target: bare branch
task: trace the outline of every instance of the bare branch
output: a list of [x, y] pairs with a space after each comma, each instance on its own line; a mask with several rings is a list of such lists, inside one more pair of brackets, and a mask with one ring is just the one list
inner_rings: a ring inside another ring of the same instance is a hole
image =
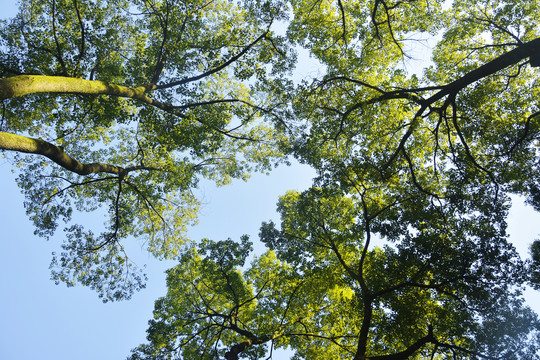
[[56, 1], [52, 0], [52, 15], [51, 13], [52, 19], [52, 23], [53, 35], [55, 42], [57, 51], [55, 55], [61, 66], [62, 70], [62, 75], [67, 76], [68, 76], [67, 68], [65, 63], [63, 59], [61, 47], [57, 36], [56, 21]]
[[177, 81], [159, 85], [156, 86], [156, 89], [166, 89], [178, 86], [199, 80], [206, 77], [211, 75], [220, 71], [239, 59], [244, 55], [259, 42], [266, 37], [270, 30], [271, 22], [266, 31], [245, 47], [237, 54], [233, 56], [228, 60], [220, 65], [203, 73], [199, 75], [187, 78]]
[[342, 38], [345, 44], [347, 44], [347, 37], [346, 20], [345, 13], [343, 5], [342, 0], [336, 0], [338, 1], [338, 5], [341, 13], [342, 29]]
[[76, 12], [78, 20], [81, 33], [81, 43], [79, 49], [79, 53], [76, 66], [73, 76], [75, 77], [79, 75], [81, 61], [85, 54], [85, 29], [84, 24], [82, 20], [78, 6], [77, 0], [73, 0], [73, 2]]

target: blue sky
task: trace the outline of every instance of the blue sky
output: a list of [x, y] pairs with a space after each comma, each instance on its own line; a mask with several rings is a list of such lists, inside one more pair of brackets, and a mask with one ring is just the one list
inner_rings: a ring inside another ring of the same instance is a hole
[[[62, 237], [62, 233], [48, 242], [33, 235], [33, 228], [25, 213], [23, 205], [24, 199], [16, 185], [10, 162], [0, 158], [0, 223], [2, 227], [3, 245], [0, 254], [0, 271], [3, 280], [0, 296], [0, 359], [5, 360], [53, 359], [57, 360], [124, 359], [131, 349], [144, 342], [147, 322], [152, 316], [154, 301], [165, 294], [165, 270], [174, 266], [174, 262], [158, 262], [141, 250], [138, 244], [130, 245], [130, 254], [137, 262], [146, 263], [149, 277], [146, 289], [136, 294], [128, 301], [103, 304], [94, 292], [83, 287], [67, 288], [63, 285], [56, 286], [49, 278], [49, 266], [52, 251], [58, 251]], [[218, 240], [229, 237], [237, 240], [243, 233], [251, 235], [252, 240], [256, 240], [260, 223], [271, 219], [278, 220], [274, 209], [279, 196], [292, 189], [302, 190], [310, 186], [313, 173], [310, 169], [297, 164], [291, 167], [282, 166], [269, 175], [255, 174], [248, 182], [236, 181], [231, 185], [218, 188], [204, 181], [198, 191], [205, 203], [201, 211], [200, 224], [189, 232], [194, 239], [207, 237]], [[512, 239], [523, 255], [528, 253], [528, 244], [534, 240], [540, 231], [540, 215], [517, 201], [509, 219], [509, 231]], [[3, 18], [14, 15], [15, 11], [14, 1], [0, 0]], [[528, 303], [540, 313], [540, 302], [537, 292], [527, 292]], [[97, 214], [89, 214], [84, 221], [99, 227], [103, 221]]]
[[[0, 271], [3, 275], [2, 294], [0, 298], [1, 319], [0, 336], [0, 359], [7, 360], [53, 359], [58, 360], [79, 359], [124, 359], [131, 349], [144, 342], [147, 322], [152, 316], [154, 301], [166, 292], [164, 271], [176, 264], [172, 261], [159, 262], [140, 250], [137, 244], [130, 246], [129, 254], [139, 263], [146, 263], [149, 277], [146, 289], [136, 293], [130, 301], [103, 304], [92, 290], [83, 287], [67, 288], [63, 285], [56, 286], [49, 278], [49, 266], [52, 251], [58, 250], [61, 240], [61, 233], [49, 242], [34, 236], [32, 225], [25, 215], [22, 196], [17, 188], [10, 164], [1, 159], [0, 164], [0, 185], [2, 189], [0, 213], [4, 245], [0, 254]], [[255, 174], [249, 182], [236, 181], [232, 185], [218, 188], [204, 181], [200, 190], [206, 203], [202, 208], [200, 224], [189, 232], [195, 240], [206, 236], [215, 240], [230, 237], [237, 240], [243, 234], [250, 234], [253, 240], [257, 239], [258, 229], [261, 223], [270, 219], [279, 220], [274, 210], [278, 197], [290, 189], [302, 190], [310, 186], [313, 173], [308, 169], [298, 165], [294, 167], [280, 167], [269, 175]], [[101, 219], [87, 219], [99, 226]]]
[[[176, 265], [174, 261], [159, 262], [142, 250], [140, 244], [134, 242], [128, 246], [130, 258], [134, 259], [138, 265], [146, 264], [148, 277], [147, 288], [137, 293], [128, 301], [104, 304], [92, 290], [83, 287], [67, 288], [62, 284], [57, 286], [50, 279], [49, 265], [52, 251], [59, 251], [63, 235], [61, 231], [48, 242], [33, 235], [33, 226], [26, 215], [23, 204], [24, 198], [16, 185], [11, 163], [0, 156], [0, 223], [2, 227], [3, 245], [0, 255], [0, 272], [3, 280], [0, 297], [0, 360], [24, 360], [45, 359], [66, 360], [125, 359], [133, 348], [145, 342], [147, 323], [151, 317], [155, 299], [166, 294], [164, 270]], [[190, 230], [189, 234], [194, 240], [206, 237], [217, 240], [226, 238], [239, 239], [242, 234], [249, 234], [252, 240], [256, 240], [261, 222], [270, 220], [279, 221], [275, 210], [278, 197], [288, 190], [303, 190], [310, 186], [314, 172], [297, 164], [293, 167], [282, 166], [268, 175], [254, 174], [249, 182], [235, 181], [230, 185], [218, 188], [207, 181], [202, 181], [196, 192], [204, 204], [201, 209], [199, 224]], [[16, 14], [15, 1], [0, 0], [2, 11], [0, 17], [7, 18]], [[99, 214], [87, 214], [83, 223], [98, 230], [104, 221]]]

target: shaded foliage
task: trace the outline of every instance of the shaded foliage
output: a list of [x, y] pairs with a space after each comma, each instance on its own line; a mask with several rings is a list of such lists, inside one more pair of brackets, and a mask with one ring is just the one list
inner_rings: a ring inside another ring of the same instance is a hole
[[[161, 301], [182, 307], [182, 314], [157, 306], [148, 333], [148, 343], [134, 350], [133, 359], [213, 357], [238, 358], [265, 358], [273, 348], [288, 348], [294, 352], [293, 359], [423, 359], [428, 358], [537, 359], [540, 348], [540, 323], [537, 315], [523, 303], [522, 292], [525, 285], [538, 283], [537, 243], [532, 244], [532, 259], [522, 259], [508, 239], [506, 220], [512, 194], [524, 195], [532, 204], [537, 204], [539, 113], [537, 56], [540, 52], [538, 3], [457, 0], [451, 4], [435, 1], [298, 1], [290, 1], [293, 14], [286, 33], [292, 42], [307, 49], [326, 71], [320, 78], [298, 84], [292, 105], [296, 129], [290, 151], [298, 160], [315, 168], [318, 174], [313, 187], [303, 192], [287, 192], [277, 203], [282, 223], [264, 222], [259, 237], [269, 250], [245, 268], [237, 267], [235, 273], [250, 289], [245, 301], [233, 301], [236, 289], [219, 287], [209, 293], [198, 293], [196, 284], [212, 274], [202, 267], [182, 261], [168, 277], [169, 292]], [[416, 50], [407, 44], [423, 38], [433, 39], [432, 63], [420, 73], [407, 72], [407, 57]], [[210, 332], [193, 336], [157, 328], [181, 319]], [[182, 281], [196, 296], [198, 302], [178, 291], [175, 281], [194, 268], [198, 269], [197, 280]], [[154, 335], [169, 339], [165, 348], [154, 340]], [[218, 307], [205, 299], [227, 298]], [[200, 259], [217, 264], [211, 255]], [[221, 282], [233, 276], [224, 274]]]
[[[0, 136], [0, 148], [17, 152], [43, 155], [49, 158], [17, 155], [12, 161], [20, 167], [19, 183], [26, 196], [25, 206], [39, 236], [50, 237], [62, 223], [68, 223], [64, 251], [53, 259], [53, 279], [71, 284], [80, 282], [101, 290], [116, 282], [114, 296], [102, 291], [105, 300], [127, 297], [144, 283], [140, 274], [128, 281], [123, 273], [136, 271], [123, 252], [122, 240], [131, 237], [142, 239], [152, 254], [159, 258], [174, 258], [186, 240], [185, 233], [188, 226], [196, 222], [198, 202], [192, 191], [203, 176], [225, 185], [233, 178], [247, 178], [252, 170], [268, 171], [281, 157], [286, 139], [283, 125], [274, 110], [280, 104], [271, 99], [289, 85], [279, 77], [290, 69], [295, 57], [284, 37], [274, 34], [272, 25], [288, 17], [280, 3], [252, 1], [140, 1], [30, 0], [21, 2], [18, 16], [2, 22], [0, 32], [0, 92], [3, 109]], [[74, 211], [93, 212], [100, 208], [106, 219], [105, 229], [95, 235], [71, 223]]]

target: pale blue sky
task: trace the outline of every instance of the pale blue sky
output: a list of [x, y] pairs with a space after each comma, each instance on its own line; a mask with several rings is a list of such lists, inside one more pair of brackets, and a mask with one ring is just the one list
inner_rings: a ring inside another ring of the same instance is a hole
[[[0, 215], [4, 245], [0, 254], [0, 273], [4, 274], [0, 302], [3, 325], [0, 329], [0, 359], [7, 360], [53, 359], [57, 360], [124, 359], [131, 349], [144, 342], [147, 322], [151, 317], [154, 301], [166, 292], [164, 271], [176, 264], [172, 261], [158, 262], [141, 250], [137, 243], [129, 247], [129, 255], [139, 264], [146, 263], [149, 277], [146, 289], [136, 293], [130, 301], [103, 304], [92, 290], [83, 287], [67, 288], [63, 285], [56, 286], [49, 278], [48, 268], [52, 251], [58, 251], [62, 237], [61, 233], [49, 242], [34, 236], [32, 225], [26, 216], [23, 206], [23, 198], [15, 184], [10, 164], [0, 161], [0, 185], [2, 189]], [[206, 204], [202, 207], [200, 224], [189, 232], [194, 239], [205, 237], [218, 240], [229, 237], [236, 240], [243, 234], [250, 234], [252, 239], [256, 241], [260, 223], [272, 219], [279, 221], [274, 209], [278, 197], [290, 189], [304, 190], [311, 184], [312, 173], [309, 169], [296, 167], [280, 167], [269, 175], [255, 174], [248, 183], [237, 181], [231, 186], [217, 188], [205, 182], [199, 191], [203, 193]], [[101, 220], [88, 215], [88, 220], [98, 226]]]
[[[63, 235], [61, 231], [49, 242], [33, 235], [33, 226], [26, 215], [23, 205], [24, 198], [15, 183], [15, 175], [10, 171], [13, 167], [7, 160], [0, 158], [0, 224], [2, 228], [3, 247], [0, 253], [0, 270], [3, 280], [0, 292], [0, 360], [24, 360], [45, 359], [66, 360], [125, 359], [132, 349], [145, 341], [147, 324], [152, 315], [154, 301], [166, 292], [164, 271], [175, 265], [175, 261], [159, 262], [142, 250], [140, 244], [134, 243], [128, 246], [130, 258], [135, 259], [138, 265], [147, 264], [148, 281], [147, 288], [135, 294], [131, 300], [104, 304], [92, 290], [83, 287], [67, 288], [62, 284], [57, 286], [50, 279], [49, 265], [52, 251], [59, 251]], [[261, 222], [270, 220], [279, 221], [275, 210], [278, 197], [288, 190], [303, 190], [310, 186], [314, 174], [310, 169], [297, 165], [293, 167], [282, 166], [269, 175], [254, 174], [249, 182], [234, 181], [232, 185], [217, 188], [207, 181], [202, 181], [200, 188], [196, 190], [204, 204], [201, 209], [199, 225], [190, 230], [189, 234], [194, 240], [206, 237], [217, 240], [226, 238], [239, 239], [242, 234], [249, 234], [252, 240], [256, 240]], [[16, 15], [15, 1], [0, 0], [0, 19]], [[98, 214], [87, 214], [83, 222], [98, 232], [104, 221]]]
[[[94, 292], [83, 287], [67, 288], [63, 285], [57, 286], [49, 279], [49, 266], [52, 251], [58, 251], [62, 236], [61, 231], [50, 243], [33, 235], [33, 228], [24, 211], [23, 198], [15, 182], [11, 164], [0, 158], [0, 221], [3, 245], [0, 254], [0, 272], [3, 280], [0, 293], [0, 360], [31, 360], [40, 359], [69, 360], [124, 359], [131, 349], [145, 341], [147, 321], [151, 318], [154, 301], [165, 294], [165, 270], [173, 266], [175, 262], [158, 262], [141, 250], [137, 244], [130, 246], [130, 255], [139, 263], [146, 263], [149, 277], [146, 289], [134, 295], [130, 301], [103, 304]], [[256, 240], [260, 223], [270, 219], [279, 220], [275, 212], [275, 205], [279, 196], [292, 189], [302, 190], [310, 186], [313, 172], [305, 167], [296, 165], [292, 167], [281, 166], [269, 175], [256, 174], [246, 183], [236, 180], [233, 185], [217, 188], [203, 181], [199, 192], [206, 203], [201, 212], [200, 224], [189, 232], [194, 239], [207, 237], [218, 240], [229, 237], [237, 239], [243, 234], [251, 235], [252, 240]], [[528, 244], [534, 240], [540, 231], [540, 215], [519, 204], [513, 210], [509, 220], [509, 231], [514, 242], [523, 255], [528, 253]], [[15, 14], [14, 1], [0, 0], [2, 18]], [[540, 300], [537, 292], [529, 292], [528, 301], [539, 313]], [[99, 227], [103, 221], [98, 216], [89, 214], [84, 221]]]

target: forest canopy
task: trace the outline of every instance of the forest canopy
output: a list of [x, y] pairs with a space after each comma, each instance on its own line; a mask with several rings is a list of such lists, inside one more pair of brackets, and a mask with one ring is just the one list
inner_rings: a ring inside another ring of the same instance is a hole
[[[149, 323], [148, 342], [133, 350], [131, 359], [266, 359], [277, 347], [293, 350], [295, 359], [406, 359], [410, 358], [537, 359], [540, 349], [540, 319], [524, 302], [522, 292], [526, 284], [540, 289], [540, 242], [531, 243], [531, 257], [523, 260], [509, 240], [506, 228], [511, 195], [520, 195], [540, 211], [538, 139], [540, 132], [540, 7], [538, 1], [482, 1], [372, 0], [351, 2], [318, 0], [285, 1], [75, 0], [30, 0], [21, 2], [19, 15], [0, 24], [0, 98], [2, 102], [0, 146], [19, 172], [18, 182], [26, 197], [25, 206], [39, 237], [50, 237], [62, 222], [66, 240], [51, 262], [55, 281], [90, 286], [107, 301], [128, 298], [144, 285], [144, 275], [132, 266], [123, 247], [125, 241], [141, 240], [154, 257], [179, 261], [167, 274], [168, 293], [156, 301], [154, 317]], [[253, 256], [250, 239], [211, 241], [186, 238], [186, 229], [196, 222], [198, 202], [192, 191], [203, 177], [225, 186], [233, 177], [247, 179], [251, 171], [267, 171], [292, 157], [318, 172], [310, 190], [286, 192], [278, 201], [279, 223], [263, 222], [259, 236], [268, 251]], [[299, 79], [294, 75], [305, 63], [295, 61], [298, 51], [307, 52], [323, 71], [317, 78]], [[75, 212], [101, 212], [108, 218], [105, 229], [89, 229], [71, 219]], [[412, 57], [431, 55], [429, 67], [411, 69]]]

